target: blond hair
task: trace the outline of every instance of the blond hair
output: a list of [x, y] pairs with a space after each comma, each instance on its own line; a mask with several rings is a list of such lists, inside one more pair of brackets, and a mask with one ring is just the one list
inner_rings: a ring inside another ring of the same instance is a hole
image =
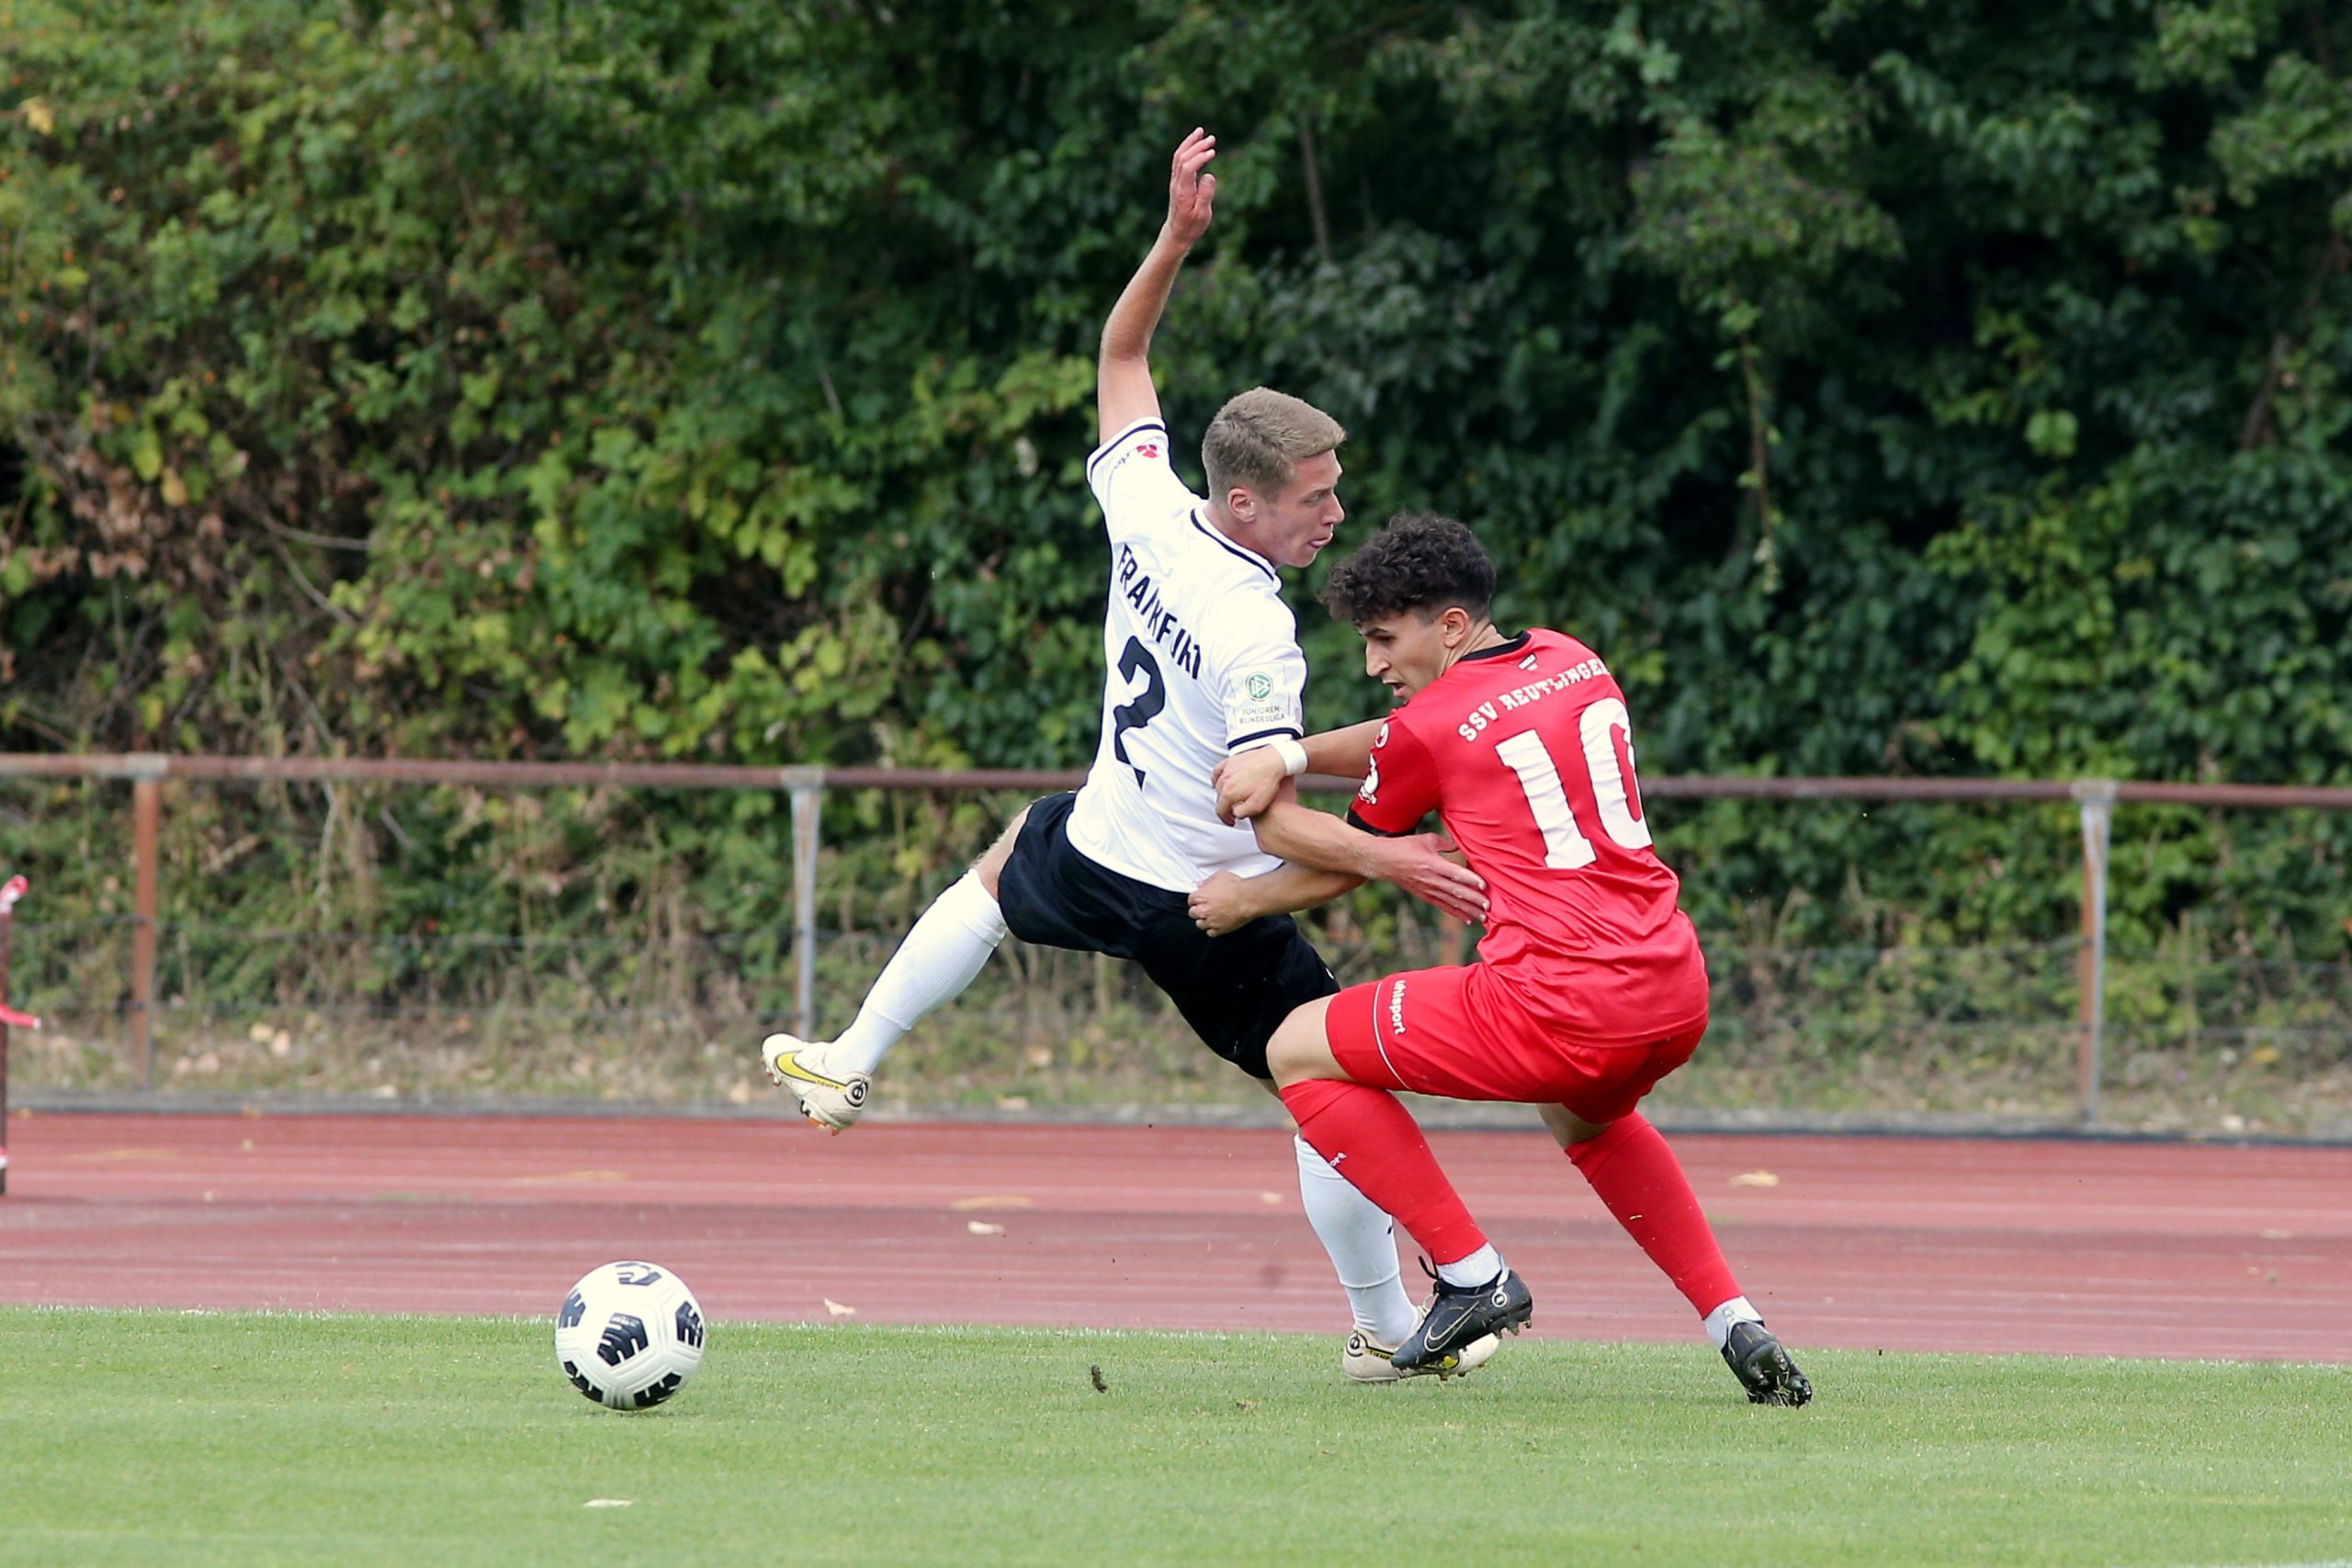
[[1210, 422], [1204, 438], [1203, 457], [1211, 498], [1220, 506], [1234, 487], [1248, 488], [1270, 502], [1291, 481], [1298, 462], [1338, 449], [1347, 434], [1336, 420], [1302, 400], [1260, 386], [1231, 398]]

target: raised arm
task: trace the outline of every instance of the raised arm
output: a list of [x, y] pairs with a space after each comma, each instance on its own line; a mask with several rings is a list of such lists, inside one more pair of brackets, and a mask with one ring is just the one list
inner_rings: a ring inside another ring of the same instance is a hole
[[1098, 359], [1098, 440], [1106, 441], [1140, 420], [1157, 418], [1160, 410], [1148, 363], [1149, 344], [1185, 255], [1210, 224], [1216, 179], [1204, 171], [1216, 153], [1215, 138], [1197, 127], [1180, 145], [1172, 158], [1168, 216], [1151, 249], [1106, 318], [1101, 337]]

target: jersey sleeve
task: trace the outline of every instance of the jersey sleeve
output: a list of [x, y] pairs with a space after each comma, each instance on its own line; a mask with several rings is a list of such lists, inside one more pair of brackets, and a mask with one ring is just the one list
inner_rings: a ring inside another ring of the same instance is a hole
[[1101, 446], [1087, 460], [1088, 480], [1102, 510], [1110, 536], [1115, 539], [1148, 530], [1186, 513], [1199, 500], [1175, 473], [1170, 463], [1169, 435], [1164, 423], [1156, 418], [1136, 422]]
[[1351, 807], [1351, 815], [1374, 830], [1391, 836], [1409, 831], [1441, 804], [1437, 764], [1422, 742], [1405, 724], [1393, 717], [1380, 730], [1370, 751], [1368, 773]]
[[1306, 660], [1295, 639], [1282, 643], [1261, 642], [1227, 665], [1218, 677], [1228, 754], [1263, 745], [1275, 739], [1303, 739], [1303, 693], [1306, 671]]

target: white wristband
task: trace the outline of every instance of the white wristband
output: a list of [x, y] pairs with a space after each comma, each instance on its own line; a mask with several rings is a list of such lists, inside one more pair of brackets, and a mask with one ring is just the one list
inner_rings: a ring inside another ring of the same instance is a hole
[[1297, 740], [1284, 737], [1272, 739], [1269, 744], [1283, 760], [1287, 775], [1295, 777], [1304, 773], [1308, 765], [1307, 754], [1303, 745]]

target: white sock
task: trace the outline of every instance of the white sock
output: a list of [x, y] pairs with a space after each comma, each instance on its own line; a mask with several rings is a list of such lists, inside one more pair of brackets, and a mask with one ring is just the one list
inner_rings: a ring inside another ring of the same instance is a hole
[[1704, 1331], [1715, 1348], [1720, 1351], [1727, 1346], [1731, 1326], [1739, 1322], [1762, 1323], [1762, 1317], [1743, 1294], [1720, 1304], [1704, 1315], [1703, 1322]]
[[1302, 1137], [1295, 1137], [1301, 1197], [1309, 1223], [1321, 1241], [1348, 1295], [1357, 1328], [1384, 1346], [1396, 1347], [1413, 1330], [1416, 1314], [1403, 1285], [1391, 1218], [1349, 1182]]
[[1500, 1256], [1489, 1243], [1455, 1262], [1438, 1265], [1438, 1275], [1445, 1283], [1458, 1287], [1473, 1287], [1482, 1285], [1497, 1278], [1504, 1267]]
[[829, 1067], [870, 1074], [888, 1051], [922, 1018], [966, 989], [1008, 932], [1000, 908], [973, 872], [966, 874], [935, 899], [910, 931], [870, 989], [855, 1020], [825, 1054]]

